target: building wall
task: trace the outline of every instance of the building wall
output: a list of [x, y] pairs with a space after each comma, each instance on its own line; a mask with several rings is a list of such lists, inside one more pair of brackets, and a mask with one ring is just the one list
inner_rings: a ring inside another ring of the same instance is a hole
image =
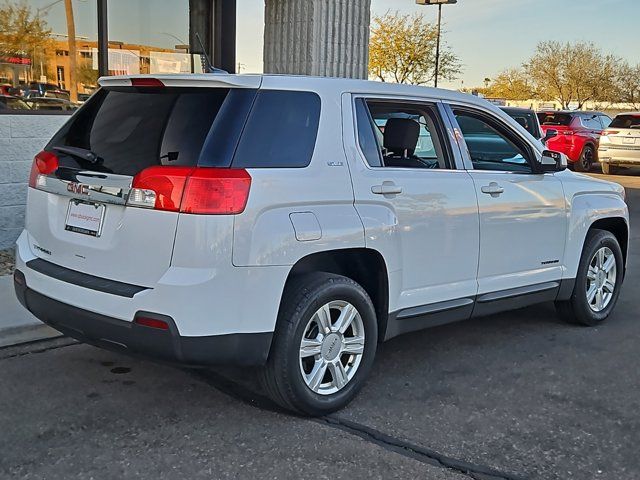
[[33, 158], [44, 146], [53, 135], [69, 117], [65, 115], [2, 115], [0, 117], [0, 250], [12, 246], [23, 228], [28, 178]]
[[371, 0], [268, 0], [265, 5], [264, 62], [264, 71], [268, 73], [357, 78], [366, 79], [368, 75], [368, 56]]

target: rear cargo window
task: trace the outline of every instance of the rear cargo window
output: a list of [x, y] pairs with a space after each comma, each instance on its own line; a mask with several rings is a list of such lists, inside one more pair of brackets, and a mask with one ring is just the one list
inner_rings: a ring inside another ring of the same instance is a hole
[[559, 113], [555, 113], [541, 112], [537, 114], [541, 125], [546, 126], [568, 126], [571, 124], [572, 118], [571, 114]]
[[625, 129], [634, 128], [640, 129], [640, 115], [617, 115], [613, 120], [609, 126], [611, 128], [621, 128]]
[[233, 160], [233, 168], [269, 168], [304, 167], [310, 163], [313, 153], [317, 136], [320, 113], [320, 98], [315, 93], [298, 91], [277, 91], [265, 90], [258, 93]]
[[[87, 164], [76, 158], [64, 157], [61, 164], [73, 167], [133, 176], [145, 168], [156, 165], [194, 166], [198, 164], [205, 140], [215, 145], [215, 138], [224, 137], [224, 141], [218, 148], [208, 149], [210, 156], [222, 155], [227, 158], [208, 159], [216, 164], [229, 165], [240, 130], [245, 121], [255, 94], [255, 90], [212, 88], [171, 88], [153, 89], [118, 88], [100, 90], [52, 140], [46, 148], [51, 149], [57, 146], [70, 146], [90, 150], [101, 159], [98, 164]], [[220, 126], [220, 135], [213, 134], [212, 124]], [[217, 119], [220, 114], [231, 118]]]

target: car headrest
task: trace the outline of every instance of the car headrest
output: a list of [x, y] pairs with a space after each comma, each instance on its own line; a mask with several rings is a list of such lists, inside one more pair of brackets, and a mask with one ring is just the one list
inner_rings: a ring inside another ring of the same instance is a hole
[[412, 152], [415, 150], [419, 137], [420, 126], [415, 120], [404, 118], [389, 118], [384, 128], [384, 147], [389, 150], [396, 151], [407, 150]]

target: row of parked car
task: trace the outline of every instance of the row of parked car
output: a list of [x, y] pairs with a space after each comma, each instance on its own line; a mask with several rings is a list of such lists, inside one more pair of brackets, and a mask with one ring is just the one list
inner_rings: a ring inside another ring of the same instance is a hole
[[82, 102], [88, 98], [89, 94], [79, 94], [77, 103], [71, 102], [69, 92], [60, 88], [54, 84], [36, 82], [32, 82], [28, 84], [22, 84], [17, 87], [7, 84], [0, 84], [0, 110], [38, 110], [71, 111], [77, 109]]
[[544, 143], [548, 149], [564, 153], [568, 158], [569, 165], [577, 171], [587, 172], [592, 170], [596, 164], [600, 164], [603, 174], [612, 174], [619, 166], [629, 166], [640, 165], [640, 112], [618, 114], [613, 120], [605, 113], [590, 111], [559, 111], [547, 110], [536, 112], [530, 109], [513, 107], [500, 107], [535, 137]]

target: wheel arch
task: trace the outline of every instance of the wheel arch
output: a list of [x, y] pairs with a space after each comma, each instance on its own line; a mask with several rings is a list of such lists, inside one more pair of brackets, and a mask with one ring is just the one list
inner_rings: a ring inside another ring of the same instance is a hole
[[285, 283], [285, 290], [294, 277], [313, 272], [322, 272], [340, 275], [350, 278], [362, 286], [370, 297], [375, 308], [378, 324], [378, 337], [381, 341], [385, 335], [388, 318], [389, 292], [389, 277], [386, 263], [381, 253], [376, 250], [368, 248], [349, 248], [324, 251], [313, 253], [301, 258], [292, 266]]
[[587, 231], [588, 236], [588, 232], [596, 229], [608, 231], [614, 235], [620, 245], [623, 255], [625, 272], [628, 254], [629, 236], [629, 227], [625, 218], [621, 217], [605, 217], [594, 221], [589, 227]]

